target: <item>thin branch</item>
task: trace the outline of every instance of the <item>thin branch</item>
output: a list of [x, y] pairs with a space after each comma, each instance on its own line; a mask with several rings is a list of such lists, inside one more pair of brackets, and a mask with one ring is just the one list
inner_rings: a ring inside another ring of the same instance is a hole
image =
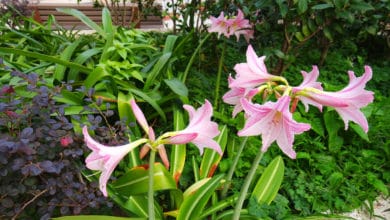
[[48, 191], [48, 189], [46, 189], [40, 192], [36, 195], [30, 200], [24, 204], [21, 208], [12, 218], [12, 220], [16, 220], [18, 216], [19, 215], [20, 215], [23, 210], [30, 204], [39, 197]]

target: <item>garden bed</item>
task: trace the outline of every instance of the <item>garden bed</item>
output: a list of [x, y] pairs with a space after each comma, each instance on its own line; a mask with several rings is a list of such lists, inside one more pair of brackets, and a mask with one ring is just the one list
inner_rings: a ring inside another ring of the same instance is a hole
[[[38, 23], [27, 17], [16, 19], [17, 15], [7, 12], [0, 20], [0, 149], [0, 219], [49, 219], [57, 216], [59, 220], [75, 219], [74, 215], [100, 215], [105, 219], [121, 216], [131, 218], [169, 219], [344, 219], [348, 216], [356, 219], [389, 218], [388, 194], [390, 179], [388, 134], [390, 130], [389, 105], [389, 52], [384, 28], [371, 35], [373, 22], [381, 29], [384, 20], [372, 20], [371, 13], [378, 19], [384, 12], [377, 1], [366, 3], [351, 1], [352, 6], [310, 1], [287, 5], [282, 2], [248, 2], [244, 5], [198, 5], [195, 1], [177, 8], [187, 20], [170, 31], [147, 31], [113, 25], [110, 9], [103, 8], [98, 22], [85, 20], [80, 11], [61, 10], [91, 28], [93, 32], [80, 34], [59, 24]], [[351, 13], [357, 21], [348, 20], [344, 13]], [[190, 19], [196, 13], [200, 21]], [[341, 26], [349, 31], [340, 33]]]

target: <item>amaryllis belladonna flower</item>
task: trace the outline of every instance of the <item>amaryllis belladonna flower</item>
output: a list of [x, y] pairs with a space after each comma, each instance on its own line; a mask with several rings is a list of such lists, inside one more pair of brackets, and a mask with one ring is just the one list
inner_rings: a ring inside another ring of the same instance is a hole
[[212, 106], [208, 100], [205, 100], [205, 104], [196, 110], [192, 106], [188, 105], [184, 105], [183, 108], [189, 113], [189, 117], [190, 121], [188, 126], [183, 130], [171, 133], [174, 134], [168, 139], [168, 143], [173, 144], [179, 144], [191, 142], [197, 146], [202, 154], [204, 148], [208, 148], [212, 149], [216, 151], [220, 154], [222, 154], [222, 150], [217, 142], [213, 140], [220, 132], [219, 132], [217, 123], [211, 121], [213, 110]]
[[244, 16], [243, 12], [239, 9], [238, 10], [238, 14], [234, 18], [230, 18], [228, 21], [229, 27], [228, 35], [230, 36], [234, 34], [236, 37], [238, 42], [240, 35], [243, 35], [248, 43], [249, 41], [249, 39], [253, 38], [253, 34], [254, 32], [255, 31], [251, 30], [252, 26], [249, 22], [249, 20], [244, 18]]
[[218, 34], [218, 38], [223, 34], [224, 36], [228, 38], [232, 35], [234, 34], [236, 37], [238, 42], [240, 35], [244, 36], [247, 42], [252, 38], [253, 38], [253, 35], [254, 31], [252, 30], [252, 26], [249, 22], [249, 20], [245, 19], [242, 11], [238, 10], [237, 16], [230, 18], [229, 19], [225, 17], [224, 12], [221, 12], [219, 16], [217, 18], [212, 16], [210, 18], [211, 22], [211, 26], [208, 28], [208, 32], [215, 32]]
[[107, 196], [107, 192], [106, 185], [107, 187], [107, 182], [109, 178], [118, 164], [123, 158], [126, 155], [135, 148], [140, 145], [148, 141], [147, 139], [140, 139], [134, 142], [125, 145], [114, 147], [106, 146], [99, 143], [90, 137], [88, 130], [86, 126], [84, 126], [83, 129], [84, 140], [86, 144], [92, 151], [92, 152], [85, 160], [87, 168], [93, 170], [101, 171], [99, 182], [99, 186], [104, 196]]
[[[234, 105], [234, 107], [232, 115], [234, 117], [240, 112], [243, 110], [241, 103], [241, 99], [244, 98], [248, 100], [250, 100], [257, 94], [258, 90], [256, 89], [233, 87], [227, 92], [226, 92], [222, 98], [225, 103], [232, 105]], [[228, 79], [229, 84], [231, 84], [234, 80], [230, 75]]]
[[355, 76], [354, 72], [350, 71], [348, 72], [349, 76], [349, 84], [343, 89], [339, 91], [335, 92], [331, 92], [323, 91], [319, 89], [310, 87], [303, 87], [299, 89], [294, 88], [296, 94], [299, 99], [306, 105], [310, 104], [316, 106], [321, 109], [323, 105], [332, 107], [336, 110], [343, 120], [345, 124], [345, 129], [348, 129], [348, 125], [349, 121], [353, 121], [362, 127], [365, 132], [368, 132], [368, 123], [366, 118], [360, 110], [361, 108], [366, 106], [373, 101], [374, 97], [374, 93], [370, 91], [365, 90], [366, 83], [371, 79], [372, 75], [372, 70], [369, 66], [365, 66], [365, 73], [360, 77]]
[[243, 108], [246, 114], [247, 118], [244, 128], [238, 132], [238, 136], [249, 136], [262, 135], [262, 144], [261, 151], [266, 152], [270, 145], [276, 140], [279, 147], [287, 156], [294, 159], [297, 155], [293, 149], [294, 134], [299, 134], [310, 129], [310, 124], [299, 123], [292, 119], [292, 114], [289, 110], [290, 96], [283, 96], [275, 102], [267, 102], [262, 105], [251, 103], [245, 99], [241, 99]]
[[154, 150], [158, 150], [163, 163], [167, 167], [169, 167], [169, 163], [164, 146], [164, 144], [185, 144], [191, 142], [197, 146], [202, 154], [204, 148], [210, 148], [222, 154], [219, 144], [212, 139], [219, 134], [218, 126], [216, 123], [211, 121], [212, 111], [212, 105], [206, 100], [204, 105], [196, 110], [191, 105], [184, 105], [184, 108], [188, 111], [190, 119], [189, 125], [184, 130], [164, 133], [163, 135], [156, 139], [155, 137], [154, 130], [149, 126], [143, 113], [134, 100], [130, 100], [130, 104], [136, 119], [148, 136], [148, 138], [143, 138], [128, 144], [114, 147], [106, 146], [97, 142], [90, 137], [87, 127], [83, 127], [84, 140], [86, 144], [93, 152], [86, 158], [86, 167], [92, 170], [102, 171], [99, 181], [100, 189], [106, 197], [107, 195], [107, 181], [120, 161], [131, 151], [141, 145], [145, 145], [141, 151], [144, 156], [151, 148]]
[[229, 83], [230, 88], [238, 87], [243, 88], [254, 88], [260, 85], [273, 79], [280, 78], [280, 77], [269, 74], [266, 67], [264, 61], [266, 56], [258, 57], [256, 54], [252, 46], [250, 44], [247, 49], [246, 55], [247, 63], [240, 63], [235, 65], [234, 69], [237, 74], [234, 80]]
[[221, 12], [219, 16], [217, 18], [212, 16], [210, 18], [211, 22], [211, 26], [208, 28], [208, 32], [216, 32], [218, 37], [219, 38], [221, 34], [225, 35], [225, 37], [229, 38], [229, 32], [228, 27], [229, 29], [228, 19], [224, 16], [224, 12]]

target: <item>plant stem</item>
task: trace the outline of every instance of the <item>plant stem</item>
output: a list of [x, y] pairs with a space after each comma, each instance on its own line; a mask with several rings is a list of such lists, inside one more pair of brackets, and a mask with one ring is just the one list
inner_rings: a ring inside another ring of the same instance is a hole
[[234, 212], [233, 220], [239, 220], [241, 210], [244, 202], [250, 185], [255, 174], [257, 168], [264, 154], [265, 153], [260, 150], [262, 149], [259, 149], [259, 151], [256, 156], [248, 173], [245, 179], [244, 184], [241, 190], [239, 199], [238, 199], [235, 207]]
[[151, 149], [150, 153], [149, 164], [149, 175], [148, 194], [148, 212], [149, 218], [147, 218], [151, 220], [155, 219], [154, 204], [154, 192], [153, 188], [154, 184], [154, 167], [156, 152], [154, 149]]
[[213, 33], [210, 33], [206, 35], [204, 39], [202, 39], [198, 45], [198, 46], [193, 53], [188, 64], [187, 65], [184, 73], [182, 78], [182, 82], [185, 83], [187, 77], [190, 69], [195, 59], [195, 58], [199, 51], [202, 46], [211, 35]]
[[219, 92], [220, 88], [220, 84], [222, 71], [224, 59], [226, 48], [226, 40], [224, 40], [223, 46], [220, 59], [219, 58], [219, 63], [217, 75], [216, 85], [215, 90], [214, 105], [215, 109], [218, 109]]
[[226, 197], [227, 191], [229, 187], [230, 183], [232, 179], [232, 177], [237, 165], [240, 158], [240, 156], [243, 150], [248, 139], [248, 137], [246, 136], [241, 143], [239, 148], [235, 156], [233, 163], [230, 168], [227, 175], [226, 182], [224, 185], [223, 191], [222, 192], [221, 197], [224, 198]]

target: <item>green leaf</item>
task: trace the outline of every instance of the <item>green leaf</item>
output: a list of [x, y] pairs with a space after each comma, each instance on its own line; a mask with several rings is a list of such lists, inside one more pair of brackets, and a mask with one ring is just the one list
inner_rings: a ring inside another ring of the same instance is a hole
[[83, 23], [89, 27], [94, 30], [103, 37], [106, 38], [106, 34], [104, 30], [97, 24], [94, 22], [88, 17], [80, 11], [76, 9], [68, 8], [57, 8], [56, 10], [63, 13], [71, 15], [77, 18], [83, 22]]
[[306, 12], [308, 8], [308, 4], [307, 0], [298, 0], [298, 13], [301, 14], [305, 13]]
[[108, 8], [106, 7], [104, 7], [102, 11], [102, 20], [103, 28], [106, 34], [112, 35], [113, 37], [114, 33], [114, 27], [112, 21], [110, 12]]
[[308, 25], [302, 25], [302, 33], [303, 33], [305, 37], [307, 37], [311, 34], [309, 29]]
[[174, 93], [178, 94], [176, 95], [187, 97], [188, 95], [188, 90], [184, 83], [182, 83], [179, 79], [175, 78], [171, 78], [173, 79], [165, 79], [164, 81]]
[[[139, 196], [130, 196], [126, 202], [123, 206], [125, 209], [130, 211], [138, 216], [138, 217], [142, 217], [142, 219], [146, 220], [148, 216], [148, 201], [147, 196], [141, 195]], [[154, 205], [155, 211], [156, 219], [163, 219], [163, 216], [161, 206], [155, 200], [155, 207]]]
[[[120, 195], [125, 196], [137, 195], [140, 194], [147, 193], [148, 189], [148, 170], [143, 167], [135, 167], [122, 176], [114, 182], [113, 181], [112, 186]], [[154, 182], [153, 191], [176, 189], [176, 183], [170, 174], [162, 164], [156, 162], [154, 169]]]
[[[90, 59], [95, 55], [101, 52], [103, 50], [100, 48], [91, 48], [93, 49], [86, 50], [81, 53], [75, 58], [73, 62], [81, 65], [85, 63], [86, 61]], [[69, 73], [68, 74], [68, 81], [75, 80], [77, 80], [78, 76], [78, 74], [80, 71], [76, 69], [70, 69]]]
[[324, 27], [323, 30], [323, 32], [326, 38], [332, 42], [333, 41], [333, 37], [331, 32], [329, 28], [328, 27]]
[[222, 174], [214, 177], [209, 180], [202, 186], [196, 191], [184, 199], [183, 203], [180, 207], [179, 212], [177, 218], [177, 220], [188, 220], [199, 219], [203, 212], [204, 208], [209, 201], [210, 198], [218, 186], [220, 186], [220, 181], [222, 180], [223, 176]]
[[89, 219], [98, 220], [143, 220], [146, 218], [138, 218], [120, 217], [109, 216], [97, 215], [82, 215], [78, 216], [66, 216], [55, 218], [52, 219], [57, 220], [91, 220]]
[[85, 87], [87, 88], [91, 88], [99, 81], [105, 77], [110, 75], [103, 67], [99, 66], [98, 66], [90, 73], [84, 82]]
[[149, 96], [145, 93], [139, 90], [140, 89], [128, 88], [129, 91], [133, 94], [141, 98], [149, 104], [158, 112], [161, 117], [163, 121], [167, 121], [166, 116], [164, 112], [154, 99]]
[[324, 3], [326, 4], [321, 4], [315, 5], [311, 7], [313, 10], [323, 10], [329, 8], [333, 8], [333, 5], [332, 4]]
[[301, 42], [304, 41], [304, 37], [302, 33], [301, 32], [297, 32], [296, 31], [295, 36], [298, 40], [299, 41]]
[[347, 5], [348, 1], [349, 0], [333, 0], [333, 2], [337, 9], [342, 9]]
[[[79, 45], [81, 42], [82, 38], [79, 38], [74, 42], [67, 46], [63, 52], [61, 53], [60, 58], [61, 60], [70, 61], [71, 58], [75, 50]], [[65, 70], [66, 70], [66, 66], [62, 65], [57, 65], [54, 72], [54, 79], [55, 79], [61, 82], [62, 81], [64, 80]]]
[[314, 119], [310, 120], [311, 129], [316, 132], [316, 133], [322, 137], [326, 136], [325, 135], [324, 126], [321, 119], [319, 118], [312, 118]]
[[[171, 164], [170, 171], [172, 175], [177, 183], [179, 182], [179, 179], [183, 171], [186, 159], [186, 147], [185, 143], [180, 145], [174, 145], [171, 147], [170, 162]], [[185, 127], [184, 119], [183, 115], [183, 111], [180, 110], [175, 106], [173, 110], [173, 121], [174, 131], [178, 131], [184, 129]]]
[[[118, 106], [117, 106], [120, 119], [126, 123], [131, 129], [131, 131], [134, 135], [130, 136], [130, 141], [134, 141], [132, 139], [133, 136], [137, 137], [141, 137], [141, 133], [139, 130], [137, 126], [133, 127], [128, 125], [132, 122], [135, 122], [136, 120], [131, 108], [130, 104], [130, 100], [133, 98], [131, 95], [127, 95], [122, 92], [119, 92], [118, 95], [117, 100]], [[141, 162], [139, 156], [139, 152], [138, 148], [136, 148], [128, 154], [130, 165], [130, 167], [135, 167], [141, 165]]]
[[136, 214], [137, 216], [146, 218], [147, 216], [148, 218], [148, 202], [147, 197], [142, 195], [143, 196], [129, 196], [127, 201], [125, 205], [126, 209]]
[[284, 164], [283, 160], [281, 156], [276, 156], [278, 157], [274, 158], [264, 171], [257, 183], [251, 195], [256, 199], [259, 204], [270, 204], [273, 200], [277, 194], [282, 182], [284, 174]]
[[338, 135], [339, 130], [342, 126], [340, 121], [339, 121], [335, 111], [326, 111], [323, 116], [324, 118], [325, 126], [328, 133], [328, 147], [331, 152], [338, 152], [343, 144], [343, 138]]
[[340, 172], [335, 172], [333, 173], [329, 176], [329, 177], [327, 181], [328, 181], [331, 187], [336, 187], [340, 186], [340, 185], [342, 182], [344, 178], [344, 175]]
[[166, 37], [166, 43], [165, 41], [164, 47], [163, 54], [171, 52], [173, 52], [175, 43], [178, 38], [178, 36], [174, 35], [168, 35], [167, 39]]
[[[205, 149], [205, 150], [200, 167], [200, 179], [206, 178], [208, 177], [212, 177], [214, 173], [217, 168], [218, 164], [222, 158], [222, 155], [219, 155], [215, 150], [209, 149]], [[217, 143], [221, 146], [222, 153], [224, 151], [227, 143], [228, 135], [228, 129], [226, 125], [225, 125], [220, 129], [220, 133], [216, 138]]]
[[79, 93], [72, 92], [65, 89], [61, 90], [61, 96], [54, 96], [53, 98], [58, 102], [60, 102], [71, 105], [81, 105], [83, 102], [83, 95]]
[[279, 7], [280, 12], [280, 16], [281, 14], [282, 18], [286, 18], [285, 17], [287, 14], [289, 9], [286, 3], [285, 4], [285, 0], [276, 0], [277, 3]]
[[351, 3], [350, 8], [364, 13], [370, 10], [375, 10], [375, 8], [370, 4], [366, 2], [362, 1], [351, 1]]
[[21, 50], [20, 49], [10, 48], [0, 47], [0, 53], [2, 52], [8, 54], [15, 54], [23, 56], [25, 56], [33, 58], [37, 58], [37, 59], [63, 65], [69, 68], [73, 68], [85, 73], [90, 73], [92, 70], [79, 64], [60, 59], [54, 56], [51, 56], [33, 52]]
[[151, 71], [152, 72], [149, 72], [144, 86], [144, 90], [148, 90], [158, 75], [160, 74], [170, 58], [172, 54], [173, 53], [169, 52], [162, 55], [158, 60]]
[[364, 140], [368, 142], [370, 142], [369, 137], [368, 139], [368, 134], [365, 132], [364, 131], [359, 125], [351, 123], [349, 126]]

